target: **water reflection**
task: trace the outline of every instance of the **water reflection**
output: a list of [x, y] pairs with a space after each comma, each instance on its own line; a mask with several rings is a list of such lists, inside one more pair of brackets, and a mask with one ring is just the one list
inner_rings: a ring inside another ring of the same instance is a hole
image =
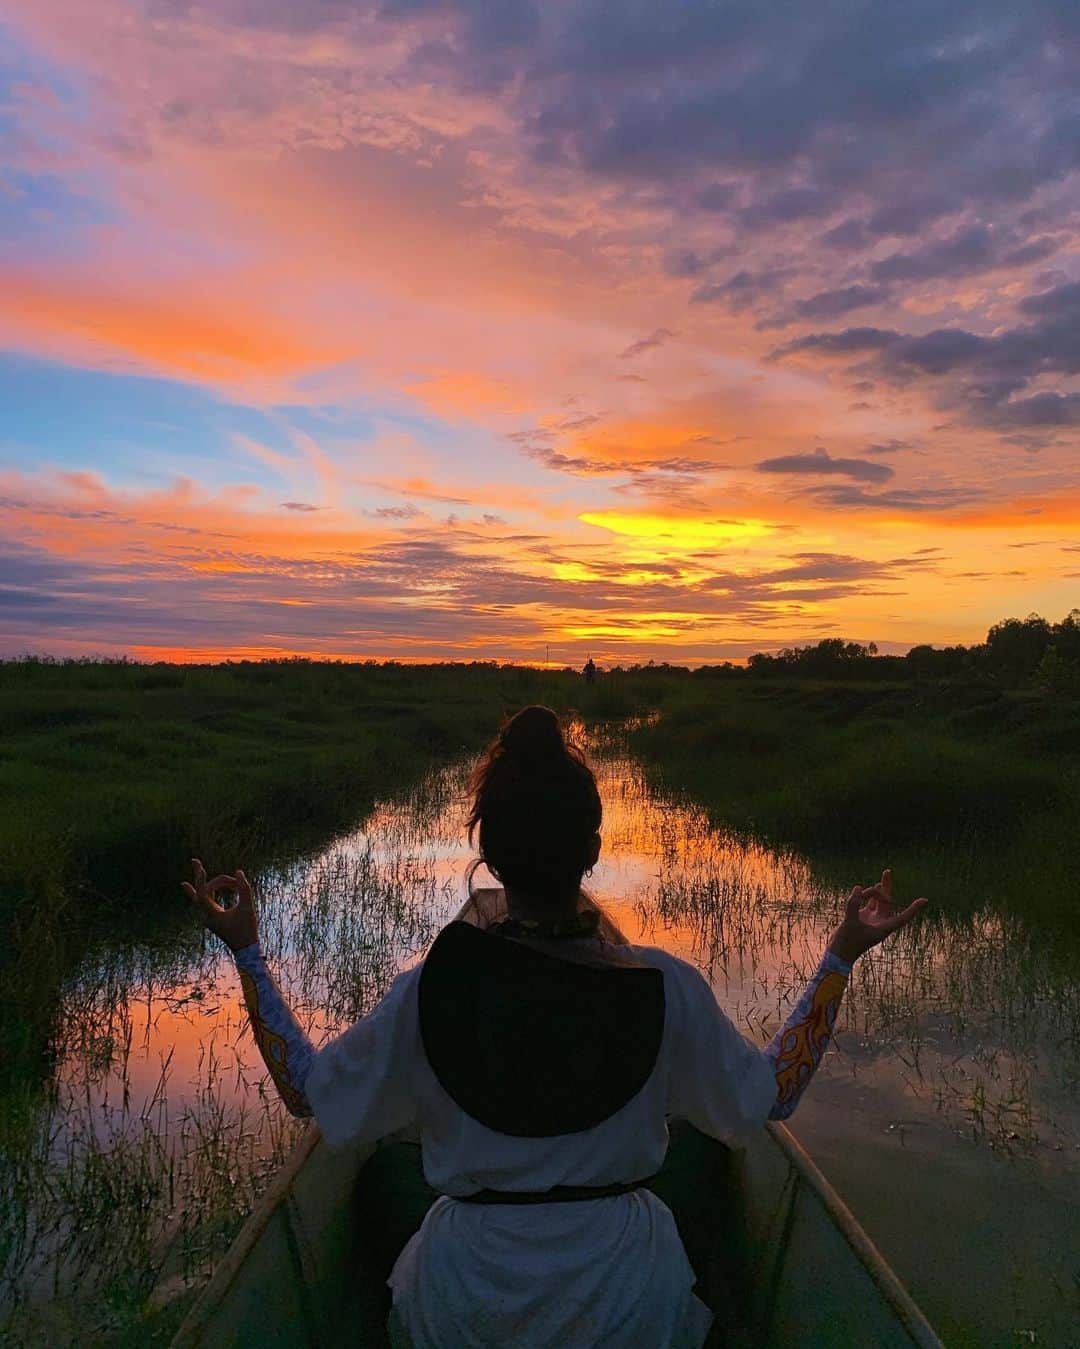
[[[58, 1067], [49, 1104], [3, 1172], [3, 1259], [9, 1297], [86, 1286], [89, 1274], [163, 1296], [204, 1275], [221, 1255], [221, 1243], [295, 1138], [251, 1043], [231, 961], [209, 945], [191, 952], [99, 953], [68, 987], [56, 1035]], [[912, 1217], [878, 1202], [873, 1180], [845, 1167], [846, 1149], [865, 1159], [886, 1147], [921, 1148], [938, 1166], [926, 1173], [923, 1213], [930, 1213], [943, 1174], [999, 1182], [1003, 1153], [1014, 1157], [1006, 1183], [1022, 1183], [1021, 1164], [1049, 1167], [1059, 1194], [1080, 1200], [1080, 1116], [1074, 1094], [1080, 1057], [1080, 982], [1053, 972], [1022, 922], [987, 909], [971, 919], [923, 922], [860, 962], [844, 1007], [837, 1044], [795, 1121], [864, 1219], [934, 1314], [965, 1298], [912, 1251], [908, 1270], [900, 1257]], [[642, 770], [611, 741], [594, 747], [605, 810], [604, 851], [590, 890], [632, 940], [661, 946], [696, 963], [710, 979], [723, 1006], [751, 1038], [763, 1042], [786, 1015], [839, 918], [842, 896], [817, 882], [807, 862], [713, 828], [699, 808], [652, 793]], [[435, 771], [404, 799], [381, 803], [359, 828], [319, 854], [257, 879], [264, 944], [291, 1002], [318, 1042], [370, 1010], [399, 969], [418, 958], [461, 904], [469, 853], [464, 836], [466, 763]], [[1069, 1314], [1068, 1232], [1061, 1232], [1064, 1257], [1012, 1271], [1011, 1301], [988, 1307], [982, 1296], [958, 1314], [998, 1327], [1037, 1306], [1041, 1326], [1065, 1325]], [[987, 1243], [974, 1229], [952, 1239]]]

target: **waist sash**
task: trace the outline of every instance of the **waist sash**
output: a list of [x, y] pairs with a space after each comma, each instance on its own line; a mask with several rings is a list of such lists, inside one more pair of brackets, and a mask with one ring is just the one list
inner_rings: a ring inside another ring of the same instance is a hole
[[546, 1191], [503, 1191], [492, 1189], [485, 1189], [468, 1196], [450, 1196], [459, 1202], [475, 1204], [530, 1205], [549, 1203], [576, 1202], [617, 1196], [633, 1192], [646, 1187], [652, 1181], [651, 1177], [635, 1181], [598, 1186], [556, 1186]]

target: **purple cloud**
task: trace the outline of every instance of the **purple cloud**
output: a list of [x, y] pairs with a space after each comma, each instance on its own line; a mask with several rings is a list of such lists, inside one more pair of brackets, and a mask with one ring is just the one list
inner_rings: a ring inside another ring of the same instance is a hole
[[661, 345], [666, 341], [676, 336], [676, 333], [666, 328], [661, 327], [656, 329], [648, 335], [632, 343], [619, 353], [619, 359], [630, 359]]
[[843, 476], [869, 483], [883, 483], [894, 477], [894, 470], [887, 465], [856, 458], [833, 457], [823, 448], [819, 448], [810, 453], [774, 457], [758, 462], [755, 467], [760, 472], [778, 474]]
[[906, 385], [922, 380], [933, 383], [939, 405], [961, 408], [975, 424], [996, 427], [1062, 427], [1076, 424], [1079, 395], [1068, 389], [1031, 389], [1032, 381], [1080, 375], [1080, 285], [1069, 283], [1024, 299], [1017, 306], [1023, 313], [1036, 315], [1035, 322], [983, 334], [960, 328], [939, 328], [918, 336], [878, 328], [853, 328], [831, 333], [807, 334], [773, 351], [774, 360], [801, 353], [865, 358], [874, 374], [895, 384]]

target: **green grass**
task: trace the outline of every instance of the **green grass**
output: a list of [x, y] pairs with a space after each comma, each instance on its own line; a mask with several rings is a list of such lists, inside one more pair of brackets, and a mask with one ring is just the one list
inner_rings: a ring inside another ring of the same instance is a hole
[[[52, 1064], [65, 1050], [57, 1040], [60, 1005], [79, 967], [108, 969], [114, 953], [142, 945], [162, 955], [188, 947], [196, 926], [178, 885], [194, 855], [213, 869], [244, 866], [254, 874], [322, 844], [363, 817], [375, 800], [400, 793], [435, 765], [482, 747], [508, 713], [536, 700], [593, 718], [637, 711], [633, 696], [657, 697], [653, 680], [631, 694], [621, 680], [590, 690], [569, 673], [489, 667], [396, 667], [294, 662], [206, 667], [28, 661], [0, 664], [0, 1017], [5, 1028], [0, 1058], [0, 1184], [0, 1270], [16, 1278], [22, 1259], [38, 1256], [41, 1232], [26, 1234], [19, 1222], [32, 1209], [56, 1234], [64, 1286], [85, 1287], [84, 1298], [67, 1291], [54, 1307], [22, 1308], [0, 1324], [0, 1340], [22, 1327], [13, 1343], [79, 1342], [81, 1334], [110, 1345], [167, 1343], [188, 1300], [186, 1280], [201, 1281], [232, 1236], [281, 1151], [253, 1160], [243, 1122], [217, 1116], [211, 1104], [165, 1141], [146, 1120], [131, 1120], [105, 1139], [88, 1126], [64, 1167], [35, 1150], [51, 1133], [42, 1123], [55, 1108]], [[180, 1296], [162, 1305], [146, 1296], [174, 1264]], [[108, 1223], [126, 1235], [102, 1256], [99, 1236]]]
[[[945, 914], [1011, 907], [1023, 930], [1037, 916], [1055, 935], [1036, 925], [1040, 956], [1071, 980], [1077, 948], [1070, 922], [1078, 900], [1080, 703], [1001, 687], [972, 675], [937, 683], [795, 682], [643, 670], [602, 678], [592, 689], [567, 673], [492, 667], [384, 667], [287, 662], [210, 667], [0, 663], [0, 999], [7, 1083], [0, 1085], [0, 1224], [0, 1266], [17, 1269], [33, 1248], [16, 1215], [37, 1211], [63, 1239], [65, 1279], [78, 1290], [24, 1324], [25, 1343], [94, 1341], [113, 1346], [166, 1343], [194, 1289], [227, 1244], [292, 1135], [225, 1117], [209, 1098], [188, 1114], [169, 1148], [147, 1120], [130, 1118], [104, 1137], [88, 1128], [64, 1167], [29, 1144], [49, 1138], [50, 1066], [62, 990], [70, 1003], [74, 970], [99, 971], [108, 1002], [108, 962], [93, 957], [138, 943], [162, 954], [183, 952], [195, 928], [177, 884], [192, 854], [214, 868], [242, 865], [254, 872], [318, 846], [363, 816], [374, 800], [403, 790], [433, 765], [480, 748], [506, 713], [538, 700], [589, 720], [644, 718], [629, 731], [630, 744], [655, 776], [706, 805], [716, 821], [804, 853], [821, 879], [866, 880], [885, 862], [895, 864], [904, 890], [917, 883]], [[371, 960], [370, 941], [339, 940], [341, 878], [334, 874], [311, 898], [310, 959], [325, 963], [327, 939], [344, 960]], [[345, 920], [368, 938], [377, 927], [366, 911], [346, 909]], [[100, 1234], [109, 1223], [126, 1235], [101, 1258]], [[178, 1292], [173, 1302], [147, 1296], [164, 1285]], [[954, 977], [975, 975], [956, 953]], [[699, 902], [700, 895], [675, 892], [672, 903]], [[395, 885], [372, 903], [387, 906]], [[374, 891], [367, 876], [351, 890]]]
[[573, 674], [491, 666], [402, 667], [292, 661], [214, 666], [142, 666], [120, 663], [56, 664], [28, 661], [0, 663], [0, 905], [23, 893], [39, 898], [51, 889], [115, 899], [126, 894], [144, 894], [148, 880], [200, 852], [247, 865], [348, 823], [378, 794], [413, 779], [432, 762], [478, 747], [496, 731], [503, 716], [534, 700], [583, 709], [590, 718], [627, 716], [660, 699], [662, 680], [612, 678], [590, 690]]
[[976, 900], [975, 888], [992, 884], [995, 894], [1034, 911], [1076, 913], [1080, 836], [1074, 825], [1080, 811], [1080, 703], [1002, 689], [977, 680], [921, 685], [779, 683], [742, 679], [734, 681], [685, 681], [669, 698], [662, 718], [631, 733], [631, 745], [666, 785], [689, 793], [723, 823], [806, 854], [822, 873], [870, 876], [869, 868], [891, 862], [912, 882], [937, 887], [953, 905]]
[[13, 1031], [2, 1050], [6, 1072], [21, 1078], [44, 1054], [60, 982], [98, 935], [122, 928], [130, 935], [173, 937], [189, 920], [177, 886], [191, 856], [202, 856], [213, 869], [242, 866], [252, 870], [322, 842], [360, 817], [376, 798], [416, 780], [433, 762], [482, 747], [505, 715], [532, 700], [563, 708], [591, 699], [599, 716], [634, 710], [631, 696], [618, 681], [590, 691], [572, 674], [488, 665], [405, 667], [291, 661], [213, 666], [144, 666], [122, 663], [57, 664], [29, 661], [0, 664], [0, 1017]]
[[289, 847], [306, 832], [332, 829], [384, 787], [406, 780], [434, 758], [478, 743], [497, 723], [501, 710], [523, 697], [527, 680], [498, 680], [492, 670], [477, 674], [471, 683], [450, 673], [440, 682], [432, 672], [404, 672], [395, 683], [381, 670], [319, 665], [155, 669], [127, 666], [0, 666], [0, 802], [4, 803], [2, 889], [39, 891], [44, 880], [112, 897], [144, 887], [153, 864], [172, 865], [188, 851], [231, 848], [240, 862], [269, 847]]
[[24, 662], [0, 663], [0, 1015], [16, 1030], [3, 1052], [19, 1076], [44, 1052], [58, 988], [87, 945], [122, 922], [129, 934], [174, 939], [188, 919], [175, 887], [192, 854], [210, 866], [256, 868], [324, 841], [359, 817], [376, 797], [415, 781], [431, 763], [480, 748], [505, 714], [532, 700], [577, 710], [589, 720], [625, 718], [659, 706], [664, 715], [632, 733], [632, 746], [668, 784], [690, 792], [724, 823], [800, 849], [825, 870], [891, 859], [959, 894], [982, 876], [981, 858], [994, 856], [994, 884], [1075, 906], [1080, 702], [1006, 690], [978, 674], [925, 683], [782, 682], [745, 676], [719, 679], [645, 669], [603, 677], [592, 689], [571, 673], [485, 665], [412, 667], [290, 661], [213, 666]]
[[[17, 1290], [24, 1270], [34, 1269], [38, 1288], [54, 1286], [53, 1298], [0, 1299], [0, 1341], [17, 1349], [30, 1346], [95, 1344], [117, 1349], [168, 1345], [186, 1311], [299, 1136], [300, 1127], [264, 1097], [238, 1110], [215, 1098], [212, 1083], [163, 1133], [156, 1109], [109, 1119], [95, 1118], [89, 1107], [68, 1106], [24, 1148], [12, 1151], [0, 1173], [0, 1281]], [[68, 1145], [60, 1158], [48, 1144], [62, 1117]], [[163, 1107], [169, 1075], [163, 1070], [158, 1106]]]

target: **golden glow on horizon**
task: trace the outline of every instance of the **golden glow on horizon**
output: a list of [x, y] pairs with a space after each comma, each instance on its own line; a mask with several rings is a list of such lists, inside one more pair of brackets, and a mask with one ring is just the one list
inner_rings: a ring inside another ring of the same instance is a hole
[[[1060, 523], [1067, 507], [1017, 521], [913, 520], [899, 533], [888, 520], [850, 513], [830, 537], [818, 518], [773, 524], [759, 514], [684, 516], [662, 511], [591, 511], [543, 529], [478, 514], [487, 504], [454, 507], [453, 520], [418, 509], [401, 518], [340, 513], [284, 511], [275, 499], [231, 489], [210, 493], [189, 479], [149, 491], [113, 488], [101, 476], [47, 470], [39, 475], [0, 474], [0, 526], [17, 545], [47, 553], [82, 592], [97, 566], [121, 568], [140, 604], [116, 603], [114, 629], [100, 636], [15, 629], [8, 649], [67, 655], [128, 652], [142, 659], [183, 660], [304, 656], [342, 659], [535, 661], [549, 641], [554, 664], [581, 665], [587, 650], [604, 664], [652, 658], [696, 665], [837, 635], [899, 649], [920, 642], [979, 642], [993, 621], [1034, 609], [1059, 618], [1077, 602], [1075, 535]], [[227, 636], [219, 627], [223, 608], [231, 620]]]
[[[562, 630], [564, 634], [576, 640], [589, 640], [601, 638], [630, 639], [636, 642], [676, 640], [687, 635], [687, 631], [699, 620], [699, 616], [690, 613], [680, 614], [672, 612], [664, 614], [628, 614], [621, 623], [605, 622], [565, 626]], [[682, 619], [682, 624], [671, 620]]]
[[631, 514], [609, 511], [581, 513], [577, 518], [582, 522], [656, 546], [658, 551], [688, 551], [692, 552], [765, 536], [773, 530], [774, 526], [760, 519], [735, 520], [718, 518], [698, 518], [647, 513]]

